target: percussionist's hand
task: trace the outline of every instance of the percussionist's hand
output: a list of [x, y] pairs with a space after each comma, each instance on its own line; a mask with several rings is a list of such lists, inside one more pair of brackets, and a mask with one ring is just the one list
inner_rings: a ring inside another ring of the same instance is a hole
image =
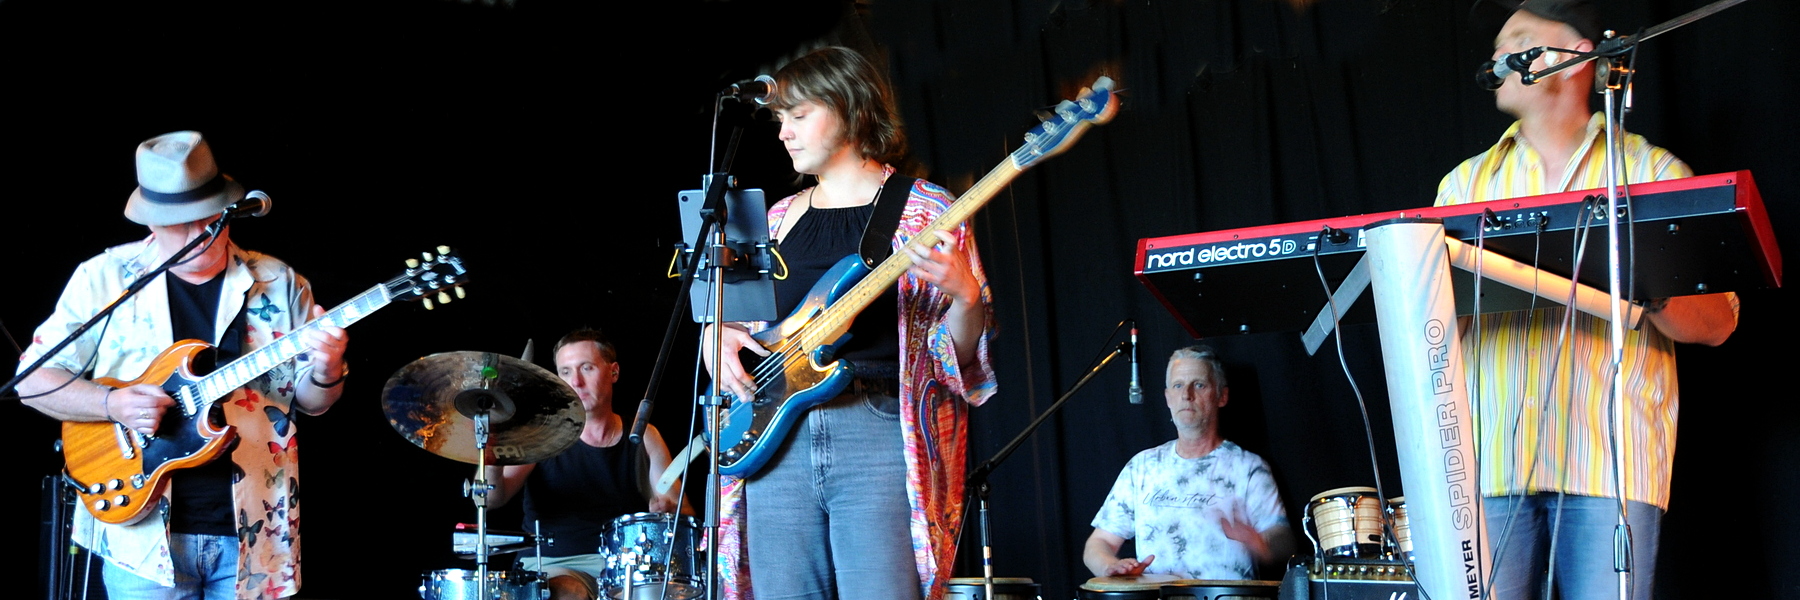
[[911, 255], [914, 265], [910, 272], [917, 277], [937, 287], [963, 306], [978, 306], [981, 299], [981, 288], [974, 275], [960, 237], [950, 232], [938, 231], [936, 235], [938, 243], [928, 246], [924, 245], [925, 240], [915, 240], [904, 248]]
[[160, 420], [166, 409], [174, 405], [174, 401], [158, 386], [146, 384], [140, 384], [114, 390], [106, 397], [104, 408], [109, 419], [145, 435], [154, 435], [160, 424]]
[[1248, 523], [1229, 518], [1220, 518], [1219, 523], [1223, 533], [1227, 538], [1243, 544], [1258, 561], [1267, 560], [1269, 553], [1268, 544], [1262, 533]]
[[[327, 382], [337, 378], [342, 371], [343, 356], [347, 348], [348, 336], [344, 328], [322, 325], [307, 329], [303, 334], [303, 341], [310, 351], [309, 361], [314, 367], [314, 379]], [[324, 315], [326, 311], [322, 306], [314, 305], [312, 312], [312, 319], [316, 320]]]
[[1125, 558], [1113, 563], [1107, 570], [1106, 576], [1117, 577], [1135, 577], [1141, 575], [1145, 569], [1153, 563], [1156, 555], [1148, 555], [1141, 561], [1131, 558]]
[[719, 378], [723, 389], [739, 398], [750, 398], [754, 396], [755, 380], [746, 373], [738, 356], [740, 350], [747, 349], [761, 356], [767, 357], [771, 352], [764, 348], [741, 326], [728, 323], [723, 326], [721, 338], [722, 355], [720, 368], [715, 368], [713, 363], [714, 352], [712, 348], [713, 332], [712, 325], [703, 330], [703, 344], [702, 355], [709, 372]]

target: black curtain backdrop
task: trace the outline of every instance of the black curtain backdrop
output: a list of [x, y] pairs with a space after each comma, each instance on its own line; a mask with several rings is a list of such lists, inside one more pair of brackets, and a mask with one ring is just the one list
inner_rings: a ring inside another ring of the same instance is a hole
[[[304, 598], [412, 598], [421, 571], [469, 566], [449, 554], [451, 524], [474, 519], [459, 486], [472, 469], [414, 448], [385, 423], [378, 396], [386, 376], [424, 354], [462, 349], [517, 354], [529, 338], [543, 348], [577, 325], [603, 326], [622, 346], [617, 410], [628, 414], [644, 391], [677, 286], [663, 275], [679, 232], [674, 194], [696, 186], [707, 166], [711, 95], [726, 83], [760, 74], [823, 40], [881, 52], [893, 77], [921, 173], [960, 192], [1000, 161], [1034, 122], [1032, 115], [1106, 73], [1126, 90], [1118, 119], [1019, 179], [974, 221], [1001, 328], [993, 350], [1001, 393], [972, 414], [971, 462], [993, 453], [1080, 377], [1120, 319], [1139, 319], [1148, 401], [1127, 405], [1123, 365], [1103, 373], [992, 477], [996, 572], [1043, 582], [1045, 598], [1071, 598], [1087, 574], [1079, 554], [1101, 500], [1128, 457], [1175, 435], [1156, 393], [1166, 355], [1192, 341], [1131, 274], [1136, 239], [1428, 206], [1443, 172], [1492, 144], [1509, 122], [1471, 81], [1506, 11], [1466, 0], [884, 1], [857, 4], [679, 0], [648, 4], [445, 1], [87, 3], [0, 1], [1, 222], [10, 253], [0, 320], [20, 344], [49, 312], [75, 264], [145, 232], [119, 216], [132, 185], [135, 143], [173, 129], [203, 130], [228, 174], [278, 200], [273, 215], [233, 226], [238, 243], [283, 258], [311, 279], [322, 302], [333, 305], [394, 274], [404, 258], [442, 243], [458, 247], [474, 271], [469, 298], [431, 312], [403, 304], [354, 326], [347, 395], [327, 416], [299, 418], [306, 442]], [[1800, 597], [1800, 560], [1792, 550], [1800, 520], [1782, 499], [1800, 496], [1800, 413], [1775, 374], [1791, 357], [1777, 342], [1795, 337], [1794, 295], [1780, 290], [1743, 291], [1740, 329], [1722, 348], [1680, 348], [1684, 397], [1672, 503], [1664, 524], [1657, 597]], [[1790, 106], [1799, 95], [1777, 67], [1800, 62], [1783, 34], [1800, 21], [1795, 3], [1760, 0], [1654, 40], [1643, 49], [1630, 129], [1675, 152], [1702, 174], [1751, 169], [1782, 241], [1798, 245], [1789, 141], [1800, 124]], [[1271, 461], [1295, 528], [1307, 498], [1325, 489], [1374, 483], [1360, 413], [1332, 350], [1308, 357], [1294, 333], [1207, 339], [1232, 367], [1226, 436]], [[15, 461], [4, 527], [19, 548], [40, 539], [35, 489], [60, 467], [54, 421], [7, 402], [5, 446]], [[1375, 329], [1346, 328], [1347, 365], [1366, 396], [1382, 478], [1391, 495], [1401, 494]], [[795, 187], [771, 123], [734, 106], [722, 123], [748, 126], [737, 172], [777, 198]], [[653, 419], [677, 450], [686, 438], [696, 328], [685, 326]], [[1610, 27], [1632, 32], [1704, 5], [1700, 0], [1603, 1]], [[978, 575], [979, 553], [971, 517], [957, 575]], [[1322, 293], [1270, 286], [1245, 295]]]

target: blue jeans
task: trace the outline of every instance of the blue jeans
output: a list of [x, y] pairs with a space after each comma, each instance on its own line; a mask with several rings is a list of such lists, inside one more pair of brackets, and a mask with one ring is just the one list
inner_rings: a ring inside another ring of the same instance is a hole
[[905, 488], [906, 473], [896, 399], [884, 396], [846, 393], [809, 411], [758, 475], [748, 481], [745, 491], [751, 584], [758, 600], [881, 598], [919, 600], [920, 584], [910, 534], [911, 512]]
[[[1490, 582], [1493, 600], [1538, 600], [1542, 598], [1546, 576], [1552, 577], [1561, 599], [1617, 598], [1618, 577], [1614, 567], [1613, 540], [1619, 513], [1616, 498], [1539, 493], [1526, 496], [1489, 497], [1484, 499], [1489, 544], [1498, 569]], [[1628, 502], [1633, 552], [1630, 599], [1651, 600], [1662, 510], [1646, 503]], [[1553, 574], [1548, 558], [1552, 527], [1558, 527]], [[1508, 538], [1506, 525], [1515, 505], [1519, 507]], [[1558, 510], [1562, 513], [1560, 527], [1556, 523]]]
[[235, 600], [239, 541], [236, 537], [211, 535], [171, 534], [170, 539], [170, 550], [175, 579], [175, 587], [166, 587], [108, 563], [104, 565], [103, 576], [109, 600]]

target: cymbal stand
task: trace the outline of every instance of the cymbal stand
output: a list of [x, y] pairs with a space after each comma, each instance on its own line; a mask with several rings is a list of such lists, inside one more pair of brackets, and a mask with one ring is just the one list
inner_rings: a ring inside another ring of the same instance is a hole
[[[475, 478], [465, 486], [465, 495], [472, 499], [477, 509], [477, 536], [476, 547], [477, 579], [477, 598], [488, 598], [489, 572], [488, 563], [490, 546], [488, 536], [488, 518], [489, 494], [494, 487], [486, 478], [487, 450], [490, 432], [490, 412], [493, 407], [493, 397], [479, 397], [475, 403], [479, 410], [470, 416], [473, 420], [477, 461], [477, 468]], [[489, 366], [482, 369], [482, 390], [490, 390], [498, 372], [494, 367]], [[539, 548], [540, 563], [541, 565], [541, 548]]]

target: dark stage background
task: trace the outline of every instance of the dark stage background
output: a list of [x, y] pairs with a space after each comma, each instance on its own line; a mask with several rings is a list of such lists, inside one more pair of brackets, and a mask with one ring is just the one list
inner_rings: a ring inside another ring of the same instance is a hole
[[[458, 247], [474, 270], [470, 298], [429, 313], [405, 304], [355, 326], [348, 393], [328, 416], [300, 419], [306, 436], [305, 598], [410, 598], [421, 571], [459, 566], [448, 553], [450, 524], [473, 518], [459, 485], [470, 469], [415, 448], [386, 426], [378, 404], [383, 379], [417, 356], [456, 349], [517, 353], [529, 337], [545, 347], [564, 331], [583, 324], [605, 327], [622, 345], [621, 412], [642, 394], [676, 287], [662, 276], [679, 229], [673, 199], [706, 169], [710, 94], [727, 82], [760, 74], [819, 38], [885, 50], [918, 158], [930, 178], [962, 191], [1016, 145], [1037, 110], [1107, 73], [1129, 90], [1119, 118], [1019, 180], [975, 221], [1001, 327], [993, 351], [1002, 391], [973, 415], [972, 461], [992, 453], [1079, 377], [1119, 319], [1141, 320], [1147, 381], [1154, 390], [1167, 352], [1191, 341], [1130, 274], [1136, 239], [1427, 206], [1444, 171], [1491, 144], [1509, 122], [1470, 81], [1505, 13], [1464, 0], [884, 1], [859, 5], [680, 0], [637, 4], [520, 1], [516, 7], [443, 1], [85, 3], [0, 1], [0, 86], [7, 143], [0, 145], [0, 217], [11, 254], [0, 318], [21, 342], [47, 313], [77, 262], [145, 233], [119, 216], [133, 182], [132, 149], [139, 140], [179, 128], [205, 131], [227, 173], [279, 200], [273, 216], [234, 227], [239, 243], [283, 258], [310, 277], [322, 302], [336, 303], [393, 274], [405, 257], [442, 243]], [[1685, 407], [1657, 578], [1659, 597], [1800, 597], [1800, 518], [1780, 499], [1800, 496], [1800, 412], [1774, 376], [1793, 356], [1776, 345], [1797, 333], [1788, 291], [1744, 291], [1741, 327], [1724, 347], [1680, 349]], [[1643, 52], [1631, 129], [1674, 151], [1701, 173], [1753, 170], [1783, 242], [1800, 245], [1792, 204], [1796, 87], [1775, 68], [1800, 61], [1783, 34], [1800, 22], [1800, 5], [1760, 0], [1653, 41]], [[1090, 521], [1118, 470], [1133, 453], [1174, 436], [1162, 403], [1126, 404], [1127, 369], [1110, 369], [993, 476], [997, 572], [1044, 582], [1046, 598], [1069, 598], [1088, 576], [1078, 557]], [[1208, 339], [1229, 358], [1234, 395], [1224, 417], [1227, 436], [1271, 461], [1296, 528], [1304, 501], [1324, 489], [1373, 483], [1357, 409], [1334, 355], [1306, 356], [1294, 334]], [[57, 471], [54, 422], [8, 402], [6, 449], [15, 460], [4, 526], [15, 548], [37, 543], [37, 479]], [[1374, 328], [1351, 326], [1344, 341], [1350, 367], [1368, 398], [1386, 486], [1400, 494]], [[777, 198], [793, 185], [771, 123], [752, 124], [738, 171]], [[654, 419], [677, 449], [685, 437], [694, 329], [686, 328]], [[1655, 24], [1702, 5], [1699, 0], [1605, 1], [1619, 30]], [[976, 540], [966, 537], [958, 575], [976, 575]]]

